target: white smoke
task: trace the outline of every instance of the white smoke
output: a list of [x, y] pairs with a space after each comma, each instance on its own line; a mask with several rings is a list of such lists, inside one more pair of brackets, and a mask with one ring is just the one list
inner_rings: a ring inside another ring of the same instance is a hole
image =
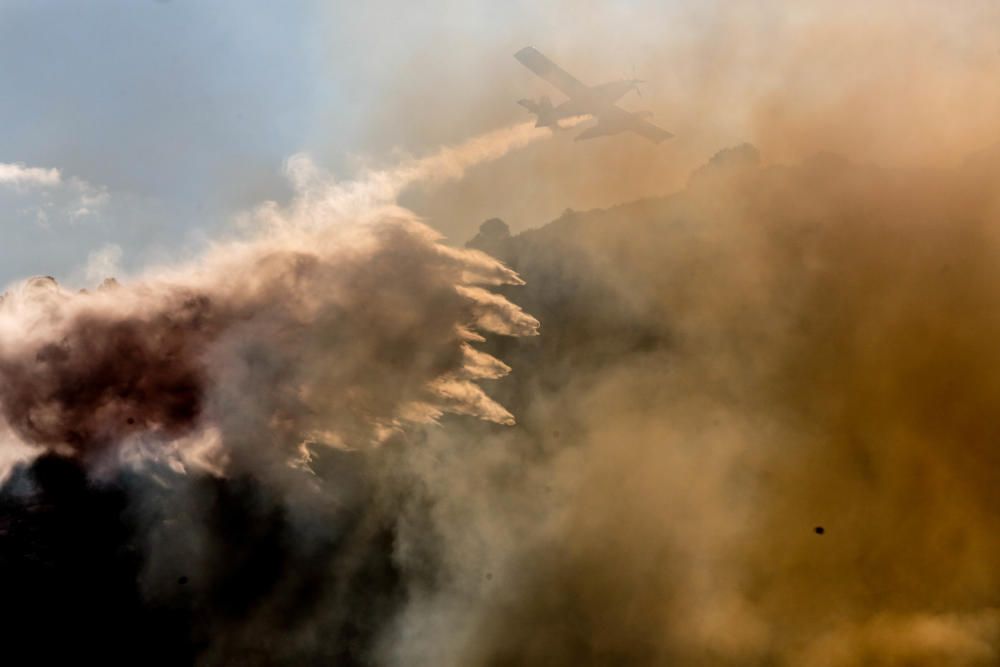
[[[486, 333], [526, 337], [537, 333], [538, 321], [484, 286], [521, 283], [514, 272], [481, 252], [448, 247], [412, 213], [395, 205], [395, 198], [408, 186], [460, 178], [467, 169], [552, 134], [525, 123], [488, 133], [420, 159], [407, 159], [392, 168], [366, 171], [358, 180], [337, 183], [301, 154], [290, 159], [287, 168], [297, 194], [286, 207], [268, 202], [250, 215], [260, 225], [249, 238], [216, 243], [203, 256], [184, 264], [148, 269], [131, 282], [81, 294], [70, 293], [50, 279], [32, 280], [7, 294], [0, 308], [0, 372], [5, 452], [0, 461], [11, 463], [45, 450], [72, 452], [104, 465], [161, 458], [178, 471], [193, 467], [219, 474], [230, 467], [282, 464], [307, 468], [316, 447], [360, 448], [379, 444], [415, 423], [431, 422], [448, 412], [511, 425], [515, 418], [483, 391], [478, 382], [501, 378], [510, 368], [471, 346]], [[116, 259], [107, 253], [90, 263], [102, 272]]]

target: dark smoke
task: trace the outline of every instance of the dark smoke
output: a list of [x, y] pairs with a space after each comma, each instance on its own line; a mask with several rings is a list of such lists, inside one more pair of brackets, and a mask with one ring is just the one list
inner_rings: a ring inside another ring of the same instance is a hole
[[[510, 415], [480, 390], [477, 381], [501, 377], [510, 369], [472, 346], [483, 332], [530, 336], [538, 323], [482, 286], [518, 281], [514, 274], [483, 254], [446, 248], [422, 225], [397, 211], [342, 230], [297, 230], [220, 248], [197, 265], [79, 293], [66, 291], [49, 278], [35, 279], [7, 294], [0, 306], [0, 392], [4, 445], [25, 461], [9, 471], [1, 496], [0, 557], [12, 582], [6, 600], [9, 656], [25, 651], [38, 661], [79, 655], [116, 664], [364, 664], [405, 592], [395, 558], [394, 520], [374, 469], [382, 459], [415, 444], [416, 428], [451, 412], [509, 424]], [[49, 631], [63, 634], [64, 643], [45, 642]], [[62, 595], [72, 601], [45, 612]]]
[[[27, 445], [86, 455], [122, 456], [115, 449], [139, 447], [156, 458], [158, 448], [174, 449], [181, 458], [197, 452], [197, 443], [180, 442], [189, 435], [224, 458], [252, 466], [264, 459], [308, 461], [317, 446], [361, 448], [384, 440], [407, 423], [426, 423], [449, 411], [508, 423], [511, 415], [484, 395], [475, 381], [505, 375], [507, 367], [470, 347], [479, 330], [521, 335], [534, 333], [535, 322], [510, 303], [476, 285], [517, 280], [513, 274], [483, 255], [444, 249], [417, 223], [397, 218], [368, 227], [360, 241], [314, 233], [227, 250], [186, 275], [168, 276], [148, 283], [78, 294], [64, 292], [52, 281], [30, 283], [2, 303], [8, 334], [0, 343], [0, 408], [11, 431]], [[310, 251], [297, 245], [304, 241], [316, 244]]]
[[0, 297], [0, 527], [0, 559], [9, 584], [4, 604], [5, 658], [36, 662], [96, 661], [100, 664], [370, 664], [387, 621], [404, 602], [406, 592], [397, 561], [396, 519], [401, 489], [380, 485], [382, 467], [422, 439], [421, 429], [453, 414], [509, 425], [514, 418], [478, 384], [506, 376], [510, 367], [476, 348], [486, 335], [534, 336], [538, 321], [488, 288], [522, 282], [507, 267], [479, 252], [450, 248], [410, 213], [391, 205], [399, 190], [413, 183], [460, 177], [465, 169], [551, 134], [522, 123], [345, 184], [335, 184], [299, 155], [288, 164], [299, 191], [288, 207], [266, 204], [244, 218], [250, 237], [219, 243], [187, 265], [154, 270], [121, 282], [109, 278], [95, 292], [71, 292], [47, 277], [31, 279]]
[[3, 416], [19, 437], [32, 444], [47, 446], [64, 445], [81, 454], [102, 450], [131, 435], [153, 430], [167, 438], [180, 436], [194, 428], [202, 412], [208, 379], [204, 361], [207, 346], [220, 332], [220, 323], [208, 297], [181, 294], [167, 298], [165, 307], [145, 315], [111, 318], [98, 310], [79, 312], [66, 324], [58, 339], [38, 343], [27, 349], [0, 350], [0, 404]]

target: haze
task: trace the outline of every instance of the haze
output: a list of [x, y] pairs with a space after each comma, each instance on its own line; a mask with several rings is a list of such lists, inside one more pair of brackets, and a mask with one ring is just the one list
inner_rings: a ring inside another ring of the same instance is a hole
[[[1000, 659], [1000, 569], [997, 343], [1000, 333], [1000, 5], [994, 2], [445, 2], [439, 3], [0, 1], [0, 232], [0, 591], [5, 665], [88, 659], [99, 664], [290, 665], [996, 665]], [[539, 128], [516, 100], [557, 94], [512, 57], [530, 44], [590, 85], [634, 76], [647, 82], [620, 102], [676, 135], [658, 145], [626, 133], [574, 143], [576, 132]]]

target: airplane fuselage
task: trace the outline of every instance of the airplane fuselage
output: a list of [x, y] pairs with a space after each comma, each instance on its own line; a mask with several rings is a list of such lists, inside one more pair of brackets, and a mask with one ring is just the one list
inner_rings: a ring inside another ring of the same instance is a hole
[[621, 80], [590, 87], [577, 96], [572, 97], [554, 108], [570, 116], [587, 114], [596, 116], [609, 107], [613, 105], [627, 93], [636, 88], [636, 82], [629, 80]]
[[614, 81], [594, 86], [588, 86], [560, 68], [534, 48], [527, 47], [515, 53], [515, 58], [534, 73], [548, 82], [563, 93], [568, 99], [555, 106], [545, 96], [537, 102], [530, 100], [520, 100], [520, 104], [536, 115], [536, 126], [556, 127], [561, 119], [590, 114], [598, 123], [577, 136], [578, 140], [628, 131], [634, 132], [656, 143], [671, 137], [669, 133], [644, 120], [644, 115], [629, 112], [617, 106], [616, 102], [633, 89], [637, 90], [638, 80], [628, 79]]

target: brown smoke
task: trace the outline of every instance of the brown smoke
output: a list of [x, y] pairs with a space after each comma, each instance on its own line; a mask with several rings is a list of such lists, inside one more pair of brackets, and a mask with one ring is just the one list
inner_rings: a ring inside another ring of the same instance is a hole
[[204, 297], [180, 295], [166, 298], [163, 307], [145, 316], [109, 317], [99, 311], [82, 311], [57, 333], [25, 348], [8, 344], [0, 364], [0, 402], [6, 422], [27, 442], [38, 445], [65, 445], [82, 452], [113, 445], [130, 434], [154, 429], [173, 436], [191, 430], [200, 415], [206, 389], [205, 370], [199, 359], [208, 343], [219, 333], [210, 301]]
[[[477, 222], [499, 215], [516, 230], [548, 222], [564, 209], [607, 209], [567, 215], [492, 248], [528, 283], [507, 293], [543, 324], [541, 339], [521, 351], [497, 345], [516, 373], [495, 392], [520, 420], [513, 433], [439, 433], [405, 461], [430, 499], [401, 518], [404, 560], [414, 573], [410, 604], [384, 640], [385, 656], [397, 664], [986, 665], [1000, 660], [997, 509], [996, 364], [1000, 157], [991, 147], [1000, 139], [996, 4], [765, 2], [748, 4], [702, 3], [668, 11], [666, 3], [558, 8], [559, 19], [511, 28], [490, 45], [494, 57], [465, 68], [437, 60], [431, 47], [402, 68], [370, 133], [444, 137], [453, 117], [428, 101], [469, 69], [492, 84], [461, 121], [462, 127], [500, 123], [500, 110], [534, 83], [502, 58], [530, 42], [588, 83], [620, 77], [619, 62], [636, 50], [646, 98], [624, 106], [649, 106], [677, 139], [654, 150], [631, 137], [577, 145], [563, 137], [534, 146], [453, 186], [412, 195], [411, 205], [458, 239], [472, 237]], [[720, 147], [745, 141], [758, 145], [763, 164], [718, 161], [699, 170]], [[431, 576], [425, 570], [435, 557], [444, 565]], [[530, 94], [555, 93], [540, 84]]]
[[[356, 539], [329, 558], [305, 561], [335, 583], [306, 618], [283, 626], [282, 587], [247, 618], [218, 626], [206, 663], [224, 664], [243, 647], [263, 645], [301, 665], [342, 637], [330, 638], [388, 578], [397, 597], [365, 617], [364, 661], [396, 665], [995, 665], [1000, 660], [997, 414], [1000, 414], [1000, 156], [996, 150], [995, 5], [973, 2], [965, 12], [930, 3], [710, 3], [668, 17], [631, 16], [649, 61], [636, 63], [652, 84], [657, 121], [679, 135], [657, 151], [624, 136], [593, 144], [555, 142], [521, 124], [368, 179], [333, 185], [304, 158], [289, 162], [302, 194], [288, 209], [267, 205], [246, 218], [268, 230], [247, 244], [224, 245], [204, 262], [153, 275], [105, 294], [13, 294], [0, 309], [0, 371], [15, 380], [2, 394], [12, 436], [0, 436], [29, 447], [166, 459], [173, 468], [315, 482], [325, 497], [306, 504], [290, 490], [290, 543], [311, 544], [313, 523], [352, 516]], [[412, 194], [413, 206], [453, 233], [492, 215], [514, 217], [515, 228], [551, 219], [560, 209], [613, 207], [570, 214], [490, 247], [509, 268], [475, 252], [445, 247], [410, 215], [390, 205], [413, 182], [463, 177], [468, 166], [525, 149], [462, 183]], [[453, 119], [438, 105], [440, 86], [426, 58], [413, 58], [374, 133], [419, 129], [437, 137]], [[608, 54], [635, 38], [600, 33], [613, 11], [597, 8], [553, 47], [519, 34], [503, 55], [531, 42], [590, 81], [585, 70], [609, 72]], [[177, 528], [154, 529], [149, 572], [170, 571]], [[336, 450], [380, 442], [355, 467], [316, 464]], [[463, 127], [502, 125], [497, 99], [485, 96]], [[366, 560], [377, 550], [395, 577], [367, 577]], [[473, 331], [542, 336], [516, 345], [504, 336], [483, 341]], [[143, 359], [135, 372], [116, 367], [121, 347]], [[170, 527], [205, 509], [194, 500], [173, 514]], [[361, 596], [344, 592], [344, 571], [364, 582]], [[219, 571], [229, 567], [228, 551], [203, 555]], [[178, 409], [155, 397], [164, 390], [188, 400]], [[477, 382], [514, 371], [487, 394]], [[359, 502], [332, 511], [357, 485]], [[759, 144], [717, 154], [719, 145]], [[102, 379], [81, 393], [75, 383]]]
[[[459, 559], [446, 587], [419, 598], [393, 651], [400, 664], [916, 664], [994, 665], [1000, 654], [997, 494], [998, 339], [1000, 327], [999, 153], [984, 151], [954, 169], [901, 170], [864, 166], [827, 154], [794, 166], [759, 167], [749, 149], [722, 154], [676, 196], [580, 215], [508, 241], [498, 252], [528, 281], [518, 297], [543, 323], [542, 351], [507, 356], [513, 368], [535, 368], [532, 378], [515, 376], [520, 435], [493, 435], [486, 454], [442, 440], [436, 462], [453, 450], [468, 456], [446, 471], [416, 467], [439, 487], [434, 514], [445, 522], [446, 556]], [[454, 628], [450, 642], [418, 641], [437, 627]], [[454, 476], [478, 476], [474, 493]], [[469, 494], [487, 496], [470, 510]]]
[[6, 445], [66, 451], [90, 458], [110, 452], [115, 459], [125, 450], [203, 457], [212, 449], [217, 471], [239, 453], [308, 465], [316, 447], [360, 448], [384, 441], [407, 425], [433, 422], [445, 413], [461, 413], [501, 423], [514, 423], [511, 414], [484, 394], [477, 381], [502, 377], [510, 368], [472, 345], [483, 340], [479, 332], [519, 336], [536, 334], [537, 322], [505, 299], [482, 287], [520, 283], [515, 273], [480, 252], [450, 249], [408, 212], [390, 206], [400, 190], [413, 183], [460, 177], [464, 169], [550, 134], [526, 125], [497, 131], [472, 142], [365, 176], [363, 180], [334, 185], [301, 156], [290, 165], [300, 193], [290, 207], [263, 206], [249, 220], [264, 227], [248, 240], [224, 243], [188, 266], [157, 270], [123, 286], [113, 282], [94, 293], [69, 294], [50, 279], [34, 279], [0, 301], [0, 409], [15, 442]]

